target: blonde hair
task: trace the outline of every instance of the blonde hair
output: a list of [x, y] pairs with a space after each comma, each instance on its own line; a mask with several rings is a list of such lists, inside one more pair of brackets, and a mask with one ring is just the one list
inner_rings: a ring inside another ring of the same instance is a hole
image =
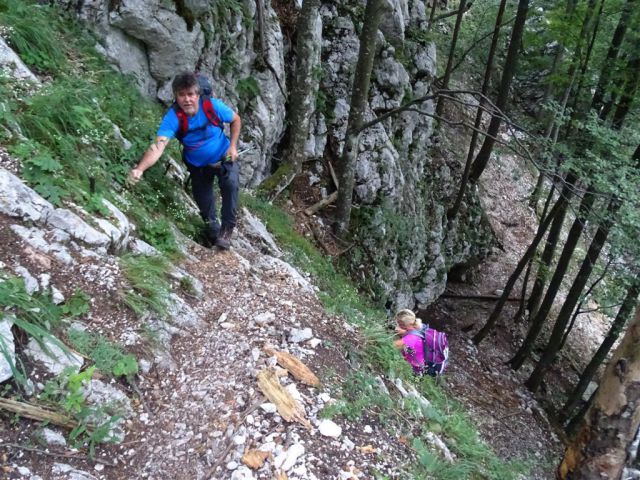
[[408, 309], [402, 309], [396, 313], [395, 318], [396, 322], [400, 323], [405, 329], [412, 327], [419, 329], [422, 327], [422, 323], [421, 319], [417, 318], [412, 310]]

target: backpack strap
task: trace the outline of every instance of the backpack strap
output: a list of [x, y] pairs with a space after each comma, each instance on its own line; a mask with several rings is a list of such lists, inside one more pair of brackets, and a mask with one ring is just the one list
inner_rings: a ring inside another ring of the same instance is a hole
[[179, 125], [178, 131], [176, 137], [180, 142], [182, 139], [188, 130], [188, 120], [187, 116], [183, 110], [182, 110], [175, 101], [172, 107], [174, 110], [178, 119]]
[[204, 112], [208, 119], [211, 124], [216, 127], [221, 128], [221, 123], [216, 113], [211, 100], [210, 96], [204, 96], [202, 104]]

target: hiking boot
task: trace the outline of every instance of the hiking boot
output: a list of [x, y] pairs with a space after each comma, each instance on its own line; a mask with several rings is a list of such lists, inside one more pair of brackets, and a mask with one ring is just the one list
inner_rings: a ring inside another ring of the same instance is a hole
[[223, 250], [228, 250], [231, 246], [231, 238], [233, 230], [233, 227], [223, 227], [215, 243], [217, 247]]

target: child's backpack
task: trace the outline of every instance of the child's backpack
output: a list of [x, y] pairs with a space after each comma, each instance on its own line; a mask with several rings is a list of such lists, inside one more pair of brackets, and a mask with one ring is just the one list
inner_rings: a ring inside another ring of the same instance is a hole
[[442, 374], [446, 368], [448, 364], [449, 351], [448, 346], [448, 339], [446, 334], [438, 331], [429, 327], [428, 324], [424, 324], [420, 330], [412, 330], [408, 333], [419, 337], [423, 340], [424, 354], [425, 361], [441, 365], [441, 366], [437, 374]]
[[[208, 77], [202, 74], [198, 73], [196, 75], [198, 80], [203, 110], [210, 123], [216, 127], [223, 128], [211, 101], [212, 87]], [[188, 130], [188, 118], [175, 101], [172, 107], [175, 112], [179, 122], [179, 129], [176, 135], [176, 137], [180, 142]]]

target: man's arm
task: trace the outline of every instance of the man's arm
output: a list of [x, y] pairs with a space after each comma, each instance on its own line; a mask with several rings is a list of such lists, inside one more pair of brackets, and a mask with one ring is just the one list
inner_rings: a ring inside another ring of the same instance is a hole
[[226, 157], [231, 157], [231, 161], [235, 161], [238, 155], [237, 150], [237, 142], [239, 137], [241, 126], [241, 120], [239, 115], [235, 112], [232, 120], [230, 123], [230, 145], [226, 153]]
[[129, 174], [129, 181], [134, 184], [135, 184], [142, 178], [143, 172], [155, 164], [163, 153], [169, 141], [169, 137], [159, 136], [156, 139], [145, 152], [138, 165], [131, 170]]

